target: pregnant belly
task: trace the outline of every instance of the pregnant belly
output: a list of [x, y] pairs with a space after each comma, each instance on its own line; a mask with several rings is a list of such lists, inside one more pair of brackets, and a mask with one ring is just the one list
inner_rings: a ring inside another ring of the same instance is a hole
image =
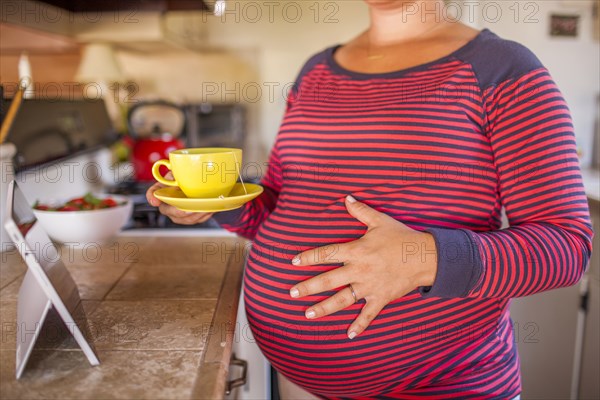
[[[255, 338], [262, 351], [275, 367], [293, 381], [314, 393], [329, 397], [344, 396], [369, 396], [426, 387], [460, 373], [467, 374], [494, 364], [493, 359], [504, 360], [511, 351], [512, 346], [499, 338], [498, 323], [505, 311], [495, 300], [465, 299], [422, 299], [416, 290], [386, 306], [365, 332], [353, 340], [347, 338], [347, 329], [364, 305], [364, 300], [332, 315], [315, 320], [307, 320], [303, 314], [308, 307], [332, 295], [334, 291], [322, 293], [300, 299], [291, 299], [288, 291], [294, 284], [339, 266], [335, 265], [302, 267], [293, 266], [290, 261], [297, 252], [331, 243], [353, 240], [361, 236], [360, 227], [333, 220], [330, 227], [322, 226], [311, 231], [305, 227], [291, 228], [282, 224], [279, 214], [275, 213], [259, 231], [249, 256], [245, 279], [245, 295], [247, 315]], [[447, 371], [439, 367], [445, 364], [454, 366]]]

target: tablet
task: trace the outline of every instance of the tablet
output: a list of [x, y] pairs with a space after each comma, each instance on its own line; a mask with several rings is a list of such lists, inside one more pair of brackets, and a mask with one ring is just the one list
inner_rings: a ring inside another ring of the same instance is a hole
[[35, 218], [30, 206], [14, 180], [8, 186], [7, 207], [7, 217], [5, 223], [5, 228], [27, 266], [27, 272], [19, 290], [17, 310], [16, 379], [20, 378], [50, 310], [54, 309], [64, 323], [69, 332], [83, 351], [91, 365], [98, 365], [99, 361], [94, 348], [86, 339], [84, 334], [89, 332], [88, 322], [82, 306], [77, 286], [62, 261], [58, 250]]

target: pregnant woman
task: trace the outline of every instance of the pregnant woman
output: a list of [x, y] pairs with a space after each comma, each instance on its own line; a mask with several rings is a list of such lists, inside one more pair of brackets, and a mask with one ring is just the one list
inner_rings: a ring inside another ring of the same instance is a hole
[[[442, 1], [368, 0], [372, 26], [349, 43], [327, 49], [312, 57], [298, 75], [262, 184], [266, 191], [256, 200], [235, 211], [214, 215], [224, 227], [254, 240], [245, 275], [246, 312], [257, 343], [279, 373], [308, 392], [323, 398], [434, 399], [514, 399], [521, 393], [519, 362], [509, 316], [510, 299], [577, 283], [585, 270], [591, 251], [592, 228], [580, 173], [572, 124], [567, 105], [546, 69], [530, 51], [487, 30], [480, 32], [429, 13], [405, 11], [442, 8]], [[194, 224], [211, 217], [206, 214], [187, 214], [159, 202], [152, 194], [159, 184], [148, 190], [148, 200], [177, 223]], [[501, 207], [505, 208], [510, 227], [501, 231]]]

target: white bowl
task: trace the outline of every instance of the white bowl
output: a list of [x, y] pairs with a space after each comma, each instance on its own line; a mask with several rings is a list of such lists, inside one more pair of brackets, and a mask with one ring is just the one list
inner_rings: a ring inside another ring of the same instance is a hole
[[[97, 198], [102, 198], [109, 197], [120, 203], [125, 202], [124, 204], [109, 208], [95, 210], [77, 211], [49, 211], [33, 209], [35, 216], [50, 238], [58, 242], [69, 244], [71, 246], [79, 246], [91, 243], [102, 243], [119, 233], [122, 228], [128, 221], [131, 215], [133, 206], [131, 201], [126, 197], [111, 195], [98, 195]], [[54, 202], [46, 202], [42, 201], [43, 204], [51, 204]]]

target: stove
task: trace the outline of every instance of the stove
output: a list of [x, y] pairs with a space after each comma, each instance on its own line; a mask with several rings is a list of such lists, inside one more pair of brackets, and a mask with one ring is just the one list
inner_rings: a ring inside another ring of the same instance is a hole
[[221, 229], [218, 223], [212, 219], [200, 224], [192, 225], [182, 225], [174, 223], [167, 217], [161, 214], [157, 208], [149, 205], [146, 199], [146, 192], [154, 182], [146, 182], [126, 181], [114, 186], [107, 188], [107, 193], [112, 194], [126, 196], [133, 202], [133, 211], [131, 219], [124, 228], [124, 230], [141, 229], [154, 229], [158, 228], [169, 229]]

